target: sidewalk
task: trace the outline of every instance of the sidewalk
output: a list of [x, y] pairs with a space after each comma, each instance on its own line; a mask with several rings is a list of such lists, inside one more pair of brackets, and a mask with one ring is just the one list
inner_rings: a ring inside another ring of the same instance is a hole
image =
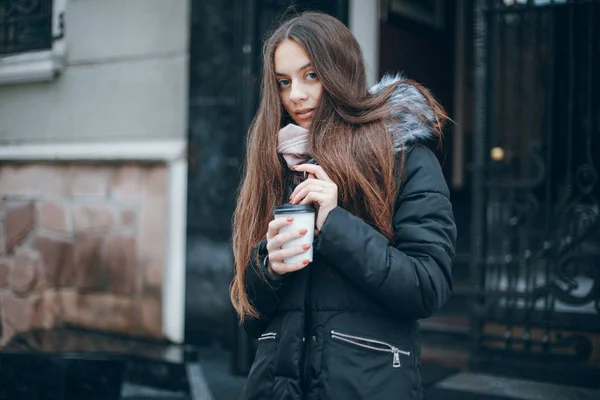
[[[56, 329], [51, 331], [35, 331], [20, 334], [0, 351], [0, 400], [196, 400], [238, 400], [242, 391], [247, 377], [231, 374], [231, 355], [228, 350], [218, 347], [193, 347], [146, 341], [86, 331], [67, 329]], [[443, 366], [422, 358], [422, 378], [426, 400], [585, 400], [600, 399], [600, 391], [468, 372], [462, 368]]]

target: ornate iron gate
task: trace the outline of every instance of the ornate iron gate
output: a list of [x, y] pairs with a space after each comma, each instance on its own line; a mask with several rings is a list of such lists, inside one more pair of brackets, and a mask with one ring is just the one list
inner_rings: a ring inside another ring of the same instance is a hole
[[473, 363], [480, 369], [502, 369], [507, 372], [588, 385], [599, 385], [591, 376], [600, 372], [600, 213], [598, 176], [600, 160], [600, 23], [600, 0], [477, 0], [475, 17], [476, 109], [473, 188], [472, 273], [476, 281], [477, 294], [473, 316]]

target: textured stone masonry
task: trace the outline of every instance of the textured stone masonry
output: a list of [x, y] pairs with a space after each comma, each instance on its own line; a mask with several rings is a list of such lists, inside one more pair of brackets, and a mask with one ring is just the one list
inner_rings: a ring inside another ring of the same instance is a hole
[[164, 164], [149, 165], [123, 164], [33, 163], [28, 165], [0, 164], [0, 347], [16, 332], [65, 324], [142, 336], [162, 337], [162, 278], [166, 260], [167, 228], [167, 168]]

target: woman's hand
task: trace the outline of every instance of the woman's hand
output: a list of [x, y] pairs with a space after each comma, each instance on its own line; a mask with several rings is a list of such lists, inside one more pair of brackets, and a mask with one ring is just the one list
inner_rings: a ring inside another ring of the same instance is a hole
[[318, 207], [316, 222], [316, 229], [320, 231], [330, 211], [337, 207], [338, 195], [338, 189], [336, 184], [334, 183], [320, 166], [311, 164], [302, 164], [292, 167], [297, 171], [303, 171], [313, 176], [298, 185], [290, 196], [290, 204], [302, 204], [315, 203]]
[[306, 235], [307, 229], [295, 230], [283, 233], [278, 233], [281, 228], [290, 224], [293, 222], [293, 218], [276, 218], [269, 223], [267, 234], [266, 234], [269, 265], [268, 266], [269, 272], [273, 275], [280, 275], [299, 270], [305, 267], [309, 264], [308, 258], [298, 263], [285, 264], [284, 260], [288, 258], [305, 252], [309, 250], [311, 246], [307, 244], [302, 246], [293, 247], [293, 248], [282, 249], [283, 244]]

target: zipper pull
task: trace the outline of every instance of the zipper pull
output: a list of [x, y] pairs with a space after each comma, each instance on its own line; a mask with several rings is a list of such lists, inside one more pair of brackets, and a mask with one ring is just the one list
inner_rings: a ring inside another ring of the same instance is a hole
[[393, 356], [393, 366], [394, 368], [398, 368], [401, 367], [400, 358], [400, 350], [394, 347], [392, 348]]

